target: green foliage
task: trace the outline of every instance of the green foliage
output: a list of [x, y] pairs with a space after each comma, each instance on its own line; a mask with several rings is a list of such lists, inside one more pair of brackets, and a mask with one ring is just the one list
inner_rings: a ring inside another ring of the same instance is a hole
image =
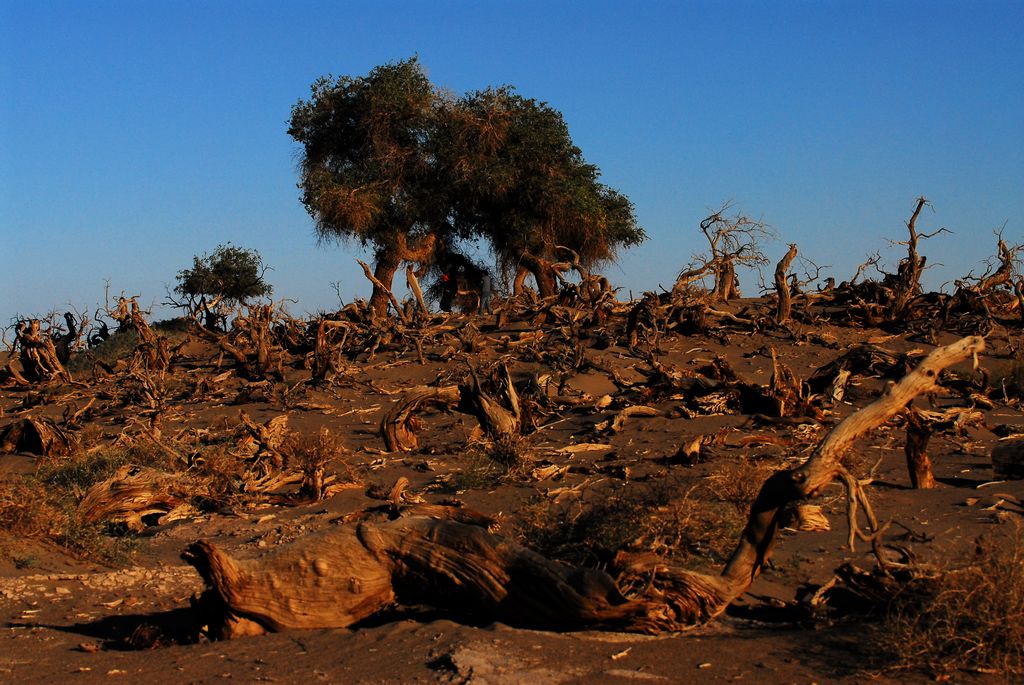
[[438, 95], [416, 58], [374, 68], [366, 77], [323, 77], [314, 83], [309, 101], [299, 101], [293, 108], [288, 133], [303, 146], [300, 184], [302, 201], [314, 221], [320, 238], [353, 238], [378, 250], [394, 248], [400, 236], [415, 230], [429, 230], [427, 226], [444, 204], [434, 195], [438, 185], [430, 151]]
[[599, 182], [599, 169], [585, 161], [579, 148], [574, 145], [562, 115], [545, 103], [519, 96], [510, 86], [471, 93], [446, 108], [444, 140], [438, 151], [451, 178], [455, 215], [462, 234], [481, 235], [489, 239], [498, 254], [509, 262], [517, 262], [526, 252], [541, 258], [555, 258], [558, 245], [574, 250], [585, 265], [613, 258], [618, 247], [639, 244], [646, 236], [636, 222], [632, 203], [623, 195]]
[[177, 275], [178, 284], [175, 288], [175, 292], [184, 297], [195, 299], [203, 297], [220, 297], [227, 303], [243, 303], [250, 299], [269, 295], [272, 291], [272, 286], [265, 282], [263, 278], [266, 270], [260, 254], [256, 251], [227, 244], [218, 246], [212, 254], [193, 257], [193, 268], [180, 271]]
[[416, 58], [377, 67], [364, 77], [323, 77], [313, 84], [310, 98], [293, 107], [289, 133], [303, 147], [300, 183], [302, 200], [322, 239], [353, 239], [374, 250], [379, 265], [377, 277], [388, 281], [402, 260], [427, 263], [434, 258], [422, 245], [441, 253], [459, 239], [486, 238], [505, 264], [517, 263], [525, 256], [549, 260], [559, 256], [557, 248], [562, 245], [576, 252], [585, 266], [614, 257], [616, 249], [640, 243], [646, 236], [636, 222], [633, 206], [625, 196], [599, 182], [599, 169], [583, 160], [560, 113], [544, 103], [522, 97], [509, 87], [493, 88], [456, 98], [435, 89]]

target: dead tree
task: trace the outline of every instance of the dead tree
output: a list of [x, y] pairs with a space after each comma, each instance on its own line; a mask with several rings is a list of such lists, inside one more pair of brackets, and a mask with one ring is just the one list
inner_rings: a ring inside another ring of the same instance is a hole
[[776, 323], [781, 324], [788, 320], [791, 314], [792, 303], [790, 287], [787, 281], [787, 273], [790, 265], [797, 254], [797, 248], [796, 244], [790, 244], [789, 249], [782, 259], [778, 263], [775, 270], [774, 278], [778, 299], [776, 314]]
[[888, 309], [889, 319], [896, 320], [905, 315], [911, 302], [921, 291], [920, 279], [926, 265], [926, 257], [919, 254], [918, 248], [920, 239], [928, 239], [948, 230], [941, 228], [931, 233], [918, 233], [916, 223], [924, 206], [930, 204], [925, 197], [919, 197], [912, 215], [907, 224], [909, 235], [907, 241], [899, 241], [894, 244], [907, 245], [907, 257], [899, 262], [895, 276], [892, 299]]
[[423, 407], [434, 404], [473, 415], [478, 419], [481, 432], [491, 439], [496, 440], [513, 437], [520, 432], [522, 411], [519, 398], [506, 366], [502, 365], [498, 371], [498, 398], [486, 391], [476, 370], [470, 369], [471, 383], [455, 386], [420, 388], [410, 391], [385, 414], [380, 425], [380, 434], [388, 451], [412, 451], [418, 447], [418, 440], [415, 434], [415, 428], [418, 423], [416, 413]]
[[918, 411], [911, 406], [906, 413], [907, 429], [907, 435], [905, 447], [905, 454], [912, 487], [916, 489], [930, 489], [935, 487], [935, 480], [931, 460], [927, 453], [927, 447], [932, 433], [932, 429]]
[[725, 301], [739, 297], [736, 272], [737, 266], [759, 267], [769, 263], [760, 246], [760, 241], [773, 237], [773, 232], [765, 222], [753, 219], [740, 213], [730, 217], [725, 215], [732, 205], [726, 203], [720, 210], [700, 221], [700, 229], [708, 241], [710, 254], [696, 257], [694, 261], [677, 279], [677, 288], [684, 277], [688, 280], [702, 277], [707, 273], [714, 274], [714, 284], [711, 290], [713, 299]]
[[[429, 605], [464, 611], [470, 607], [477, 616], [518, 626], [555, 630], [606, 629], [653, 633], [676, 630], [714, 618], [747, 589], [766, 563], [789, 508], [819, 494], [837, 479], [848, 488], [850, 543], [879, 534], [862, 485], [844, 466], [844, 456], [857, 438], [894, 417], [917, 395], [934, 389], [940, 370], [979, 353], [985, 346], [982, 337], [971, 337], [933, 351], [913, 372], [888, 387], [876, 401], [834, 427], [802, 465], [770, 476], [759, 491], [735, 552], [719, 575], [702, 574], [671, 567], [659, 562], [634, 565], [630, 572], [647, 577], [643, 592], [628, 598], [608, 573], [559, 564], [475, 525], [423, 515], [343, 526], [316, 537], [310, 536], [263, 559], [238, 562], [206, 540], [191, 544], [182, 555], [206, 581], [207, 589], [193, 603], [212, 637], [225, 638], [280, 630], [347, 627], [395, 602]], [[863, 532], [855, 514], [860, 506], [868, 516], [868, 533]]]
[[15, 328], [15, 347], [19, 349], [18, 357], [24, 377], [30, 383], [53, 380], [60, 380], [71, 383], [72, 377], [61, 362], [52, 336], [43, 333], [39, 319], [31, 319], [26, 321], [19, 321]]
[[64, 317], [67, 328], [66, 332], [58, 334], [51, 334], [54, 344], [57, 357], [63, 365], [69, 361], [73, 349], [79, 338], [81, 331], [81, 325], [76, 320], [74, 316], [71, 312], [65, 312]]

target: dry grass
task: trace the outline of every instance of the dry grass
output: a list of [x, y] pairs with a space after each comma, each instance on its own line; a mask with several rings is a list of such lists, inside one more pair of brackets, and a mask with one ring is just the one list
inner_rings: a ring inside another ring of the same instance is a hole
[[607, 566], [619, 551], [650, 552], [681, 566], [703, 565], [711, 561], [717, 563], [725, 559], [734, 546], [745, 519], [731, 507], [713, 499], [702, 499], [700, 488], [683, 489], [680, 483], [663, 481], [610, 492], [594, 493], [588, 497], [559, 502], [546, 499], [537, 500], [522, 511], [522, 522], [513, 533], [520, 542], [547, 556], [574, 564], [598, 568]]
[[306, 495], [318, 500], [322, 498], [325, 485], [329, 475], [327, 471], [330, 466], [339, 467], [345, 472], [343, 478], [344, 482], [355, 482], [359, 481], [351, 467], [343, 456], [347, 451], [340, 438], [324, 427], [316, 435], [306, 435], [298, 433], [291, 433], [284, 443], [283, 450], [288, 456], [288, 466], [301, 472], [303, 477], [301, 491]]
[[127, 560], [134, 548], [134, 540], [128, 536], [109, 534], [113, 532], [106, 524], [85, 523], [79, 517], [78, 504], [85, 492], [94, 484], [110, 476], [119, 466], [132, 461], [132, 452], [124, 449], [107, 449], [76, 453], [69, 458], [44, 462], [35, 475], [0, 479], [0, 526], [12, 535], [55, 543], [76, 555], [109, 563], [121, 563]]
[[979, 540], [974, 554], [969, 558], [937, 573], [914, 581], [892, 600], [877, 646], [893, 663], [895, 668], [925, 668], [938, 675], [962, 669], [997, 672], [1006, 675], [1024, 676], [1024, 526], [1016, 523], [1011, 530]]
[[13, 536], [34, 539], [55, 538], [60, 532], [59, 523], [62, 517], [62, 511], [51, 502], [43, 485], [35, 479], [20, 477], [9, 477], [0, 480], [0, 527]]
[[741, 514], [746, 515], [765, 481], [781, 467], [774, 459], [741, 456], [735, 459], [723, 460], [717, 463], [715, 470], [706, 477], [703, 490], [706, 498], [732, 505]]
[[518, 477], [525, 473], [533, 463], [527, 440], [519, 435], [500, 436], [486, 451], [486, 456], [504, 470], [505, 475], [510, 478]]

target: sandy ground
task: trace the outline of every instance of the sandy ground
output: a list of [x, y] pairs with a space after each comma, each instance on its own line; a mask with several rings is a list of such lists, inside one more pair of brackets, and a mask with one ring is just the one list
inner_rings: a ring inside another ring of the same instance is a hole
[[[135, 554], [118, 568], [76, 558], [51, 545], [0, 534], [0, 683], [79, 683], [142, 682], [158, 678], [160, 683], [274, 682], [279, 683], [651, 683], [720, 682], [791, 683], [933, 682], [926, 672], [881, 670], [869, 642], [875, 623], [849, 620], [810, 622], [792, 609], [800, 585], [825, 583], [844, 561], [869, 569], [875, 562], [866, 549], [848, 550], [842, 491], [836, 487], [823, 501], [832, 531], [811, 533], [784, 532], [771, 566], [723, 618], [681, 634], [649, 636], [594, 632], [559, 634], [512, 628], [501, 624], [467, 625], [457, 616], [429, 610], [399, 611], [344, 630], [299, 631], [226, 641], [128, 649], [132, 635], [167, 634], [190, 623], [189, 597], [201, 589], [201, 578], [178, 558], [186, 543], [208, 538], [239, 558], [253, 558], [331, 526], [341, 516], [372, 505], [366, 486], [388, 486], [402, 475], [431, 502], [453, 496], [430, 485], [447, 474], [473, 472], [482, 458], [467, 447], [475, 422], [472, 417], [433, 410], [423, 412], [418, 453], [386, 454], [377, 429], [382, 415], [408, 389], [466, 368], [439, 348], [421, 366], [412, 355], [383, 354], [373, 361], [356, 360], [335, 388], [306, 390], [302, 407], [288, 409], [268, 402], [233, 404], [229, 393], [180, 401], [163, 430], [224, 426], [243, 410], [259, 422], [287, 412], [291, 429], [308, 432], [327, 425], [349, 448], [344, 460], [363, 484], [320, 503], [213, 512], [147, 529], [137, 540]], [[619, 492], [664, 479], [698, 483], [755, 450], [766, 459], [795, 459], [824, 432], [812, 431], [795, 447], [738, 447], [736, 438], [756, 433], [793, 438], [796, 426], [753, 427], [745, 415], [633, 418], [620, 432], [595, 438], [594, 425], [615, 414], [589, 406], [563, 409], [542, 421], [549, 425], [529, 438], [531, 454], [541, 463], [571, 467], [554, 480], [496, 479], [456, 492], [466, 506], [501, 519], [503, 532], [513, 530], [526, 507], [568, 487]], [[861, 472], [879, 462], [869, 493], [881, 520], [894, 520], [885, 540], [905, 547], [925, 564], [969, 553], [977, 537], [1021, 519], [1024, 481], [1001, 481], [993, 475], [989, 453], [998, 438], [984, 426], [969, 428], [964, 435], [935, 434], [930, 445], [939, 487], [926, 491], [909, 489], [903, 454], [904, 430], [890, 426], [876, 431], [856, 445]], [[665, 340], [660, 361], [686, 370], [721, 354], [742, 379], [766, 385], [771, 370], [768, 345], [803, 379], [853, 345], [875, 335], [896, 352], [931, 346], [874, 331], [827, 330], [830, 345], [735, 333], [726, 340], [678, 337]], [[686, 442], [727, 427], [728, 436], [706, 462], [687, 467], [670, 459]], [[1, 426], [22, 415], [60, 415], [60, 404], [23, 409], [27, 390], [3, 390]], [[862, 377], [827, 421], [832, 423], [871, 401], [885, 379]], [[90, 419], [109, 440], [125, 428], [128, 408], [110, 398]], [[614, 345], [587, 353], [602, 365], [633, 378], [640, 360]], [[569, 388], [596, 397], [618, 391], [606, 375], [592, 370], [571, 379]], [[1024, 425], [1020, 409], [999, 402], [984, 411], [986, 425]], [[37, 456], [0, 454], [0, 471], [8, 474], [33, 472]], [[182, 373], [210, 364], [208, 350], [183, 351]], [[952, 682], [1004, 683], [1001, 675], [957, 673]], [[559, 452], [566, 445], [601, 441], [610, 447], [592, 452]], [[690, 558], [697, 567], [717, 570], [720, 558]], [[939, 408], [964, 402], [948, 392], [934, 399]], [[535, 362], [512, 361], [514, 376], [538, 367]], [[478, 362], [501, 355], [498, 344], [479, 351]], [[677, 402], [668, 398], [654, 405], [668, 413]]]

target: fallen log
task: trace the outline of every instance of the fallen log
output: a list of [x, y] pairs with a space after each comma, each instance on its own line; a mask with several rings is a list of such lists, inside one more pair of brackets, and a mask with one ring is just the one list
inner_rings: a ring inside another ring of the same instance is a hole
[[380, 523], [364, 522], [305, 539], [261, 560], [236, 561], [208, 541], [193, 542], [182, 554], [199, 571], [208, 588], [194, 603], [211, 637], [226, 638], [278, 630], [346, 627], [392, 603], [425, 604], [474, 614], [518, 626], [553, 630], [606, 629], [653, 633], [676, 630], [714, 618], [749, 587], [769, 557], [778, 532], [793, 505], [800, 505], [839, 478], [849, 489], [851, 532], [866, 537], [857, 526], [854, 504], [868, 505], [860, 482], [845, 469], [842, 458], [855, 440], [900, 413], [911, 399], [934, 388], [940, 370], [979, 353], [985, 346], [981, 337], [971, 337], [934, 351], [898, 383], [889, 385], [878, 400], [834, 427], [801, 466], [769, 476], [757, 497], [735, 552], [719, 575], [695, 573], [654, 562], [632, 570], [650, 577], [640, 595], [627, 598], [614, 578], [602, 571], [576, 568], [553, 561], [477, 526], [419, 515]]
[[81, 520], [86, 523], [105, 521], [124, 524], [131, 531], [140, 532], [146, 528], [146, 519], [153, 517], [153, 523], [161, 524], [197, 514], [196, 510], [189, 504], [195, 492], [193, 479], [177, 474], [171, 474], [151, 468], [127, 465], [121, 467], [114, 475], [90, 488], [79, 504], [78, 510]]
[[73, 433], [68, 432], [48, 419], [27, 417], [6, 426], [0, 430], [0, 453], [24, 452], [40, 456], [53, 457], [65, 456], [77, 447], [79, 442]]

